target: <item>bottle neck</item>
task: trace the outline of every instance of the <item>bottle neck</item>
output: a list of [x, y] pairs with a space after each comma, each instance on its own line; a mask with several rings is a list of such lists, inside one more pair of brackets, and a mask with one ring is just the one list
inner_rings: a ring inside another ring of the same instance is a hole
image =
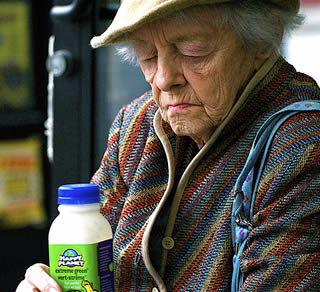
[[60, 213], [69, 212], [99, 212], [100, 208], [100, 204], [98, 203], [94, 203], [90, 204], [62, 204], [58, 206], [58, 209]]

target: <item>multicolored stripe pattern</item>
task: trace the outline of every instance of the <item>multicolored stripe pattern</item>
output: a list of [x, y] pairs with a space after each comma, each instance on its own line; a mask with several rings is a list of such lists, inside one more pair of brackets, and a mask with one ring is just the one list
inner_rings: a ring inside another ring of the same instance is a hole
[[[229, 291], [231, 286], [232, 261], [233, 253], [231, 231], [232, 189], [245, 162], [256, 133], [265, 120], [278, 110], [296, 101], [311, 99], [320, 99], [320, 90], [314, 81], [306, 75], [298, 73], [280, 57], [270, 72], [257, 84], [244, 104], [224, 129], [219, 138], [198, 165], [183, 192], [173, 234], [175, 246], [169, 251], [166, 272], [164, 278], [168, 291]], [[289, 119], [279, 130], [274, 140], [258, 190], [254, 210], [253, 230], [249, 235], [246, 249], [239, 264], [246, 277], [240, 291], [320, 291], [320, 120], [320, 113], [300, 113]], [[149, 217], [163, 196], [168, 180], [168, 167], [164, 150], [154, 130], [153, 121], [157, 108], [149, 92], [123, 108], [115, 120], [110, 132], [107, 150], [100, 167], [92, 179], [101, 189], [101, 211], [112, 225], [114, 233], [115, 291], [151, 291], [155, 284], [144, 264], [141, 254], [141, 242]], [[176, 137], [167, 124], [163, 125], [175, 155], [176, 179], [181, 175], [186, 164], [191, 160], [195, 145], [188, 137]]]

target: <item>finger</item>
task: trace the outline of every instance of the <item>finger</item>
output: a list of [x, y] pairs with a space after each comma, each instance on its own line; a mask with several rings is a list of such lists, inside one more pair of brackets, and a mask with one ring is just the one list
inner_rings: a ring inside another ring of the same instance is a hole
[[49, 266], [46, 265], [41, 263], [38, 263], [34, 265], [41, 267], [39, 268], [43, 269], [49, 276], [50, 274], [50, 270]]
[[40, 291], [36, 288], [26, 280], [23, 280], [18, 286], [16, 290], [16, 292], [35, 292]]
[[25, 276], [25, 278], [28, 282], [39, 290], [43, 292], [49, 292], [57, 291], [61, 292], [61, 290], [55, 280], [49, 276], [49, 267], [43, 264], [35, 264], [27, 269]]

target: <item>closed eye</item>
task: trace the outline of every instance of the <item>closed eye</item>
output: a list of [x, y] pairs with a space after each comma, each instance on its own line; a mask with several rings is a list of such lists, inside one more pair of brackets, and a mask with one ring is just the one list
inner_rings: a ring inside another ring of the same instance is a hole
[[207, 60], [208, 55], [203, 55], [205, 56], [199, 55], [191, 55], [181, 54], [181, 56], [184, 61], [184, 62], [189, 63], [195, 64], [205, 62], [203, 61]]
[[142, 64], [146, 64], [153, 63], [157, 61], [157, 55], [149, 57], [147, 57], [139, 58], [139, 62]]
[[188, 41], [186, 40], [181, 40], [175, 44], [176, 51], [183, 56], [187, 58], [196, 58], [194, 59], [200, 58], [204, 58], [213, 53], [215, 50], [214, 42], [206, 40], [197, 41], [197, 40]]
[[144, 59], [144, 61], [149, 61], [153, 60], [157, 58], [156, 54], [155, 56], [149, 57]]

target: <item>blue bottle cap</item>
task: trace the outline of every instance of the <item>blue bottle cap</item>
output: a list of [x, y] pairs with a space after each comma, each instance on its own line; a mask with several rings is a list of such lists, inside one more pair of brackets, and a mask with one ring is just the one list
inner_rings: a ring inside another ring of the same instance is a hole
[[99, 188], [97, 185], [93, 184], [85, 184], [79, 183], [81, 184], [69, 184], [63, 185], [58, 188], [58, 204], [65, 204], [69, 205], [82, 204], [87, 204], [98, 203], [99, 201]]

